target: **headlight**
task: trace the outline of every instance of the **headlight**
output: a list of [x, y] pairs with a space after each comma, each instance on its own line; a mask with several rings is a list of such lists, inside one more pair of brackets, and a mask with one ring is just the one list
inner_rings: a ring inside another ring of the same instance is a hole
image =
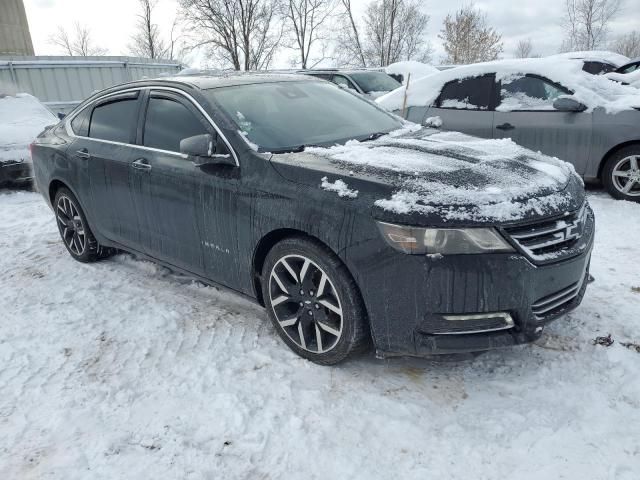
[[424, 228], [399, 225], [381, 222], [377, 222], [379, 228], [387, 243], [395, 249], [408, 254], [440, 254], [445, 255], [513, 252], [514, 250], [500, 235], [494, 228]]

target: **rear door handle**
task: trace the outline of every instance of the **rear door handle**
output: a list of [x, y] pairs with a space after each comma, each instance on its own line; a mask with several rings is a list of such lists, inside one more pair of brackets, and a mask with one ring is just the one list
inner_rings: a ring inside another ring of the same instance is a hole
[[76, 157], [83, 159], [89, 159], [91, 156], [86, 148], [82, 148], [82, 149], [76, 151]]
[[514, 128], [516, 127], [509, 123], [503, 123], [505, 124], [497, 125], [496, 127], [497, 129], [504, 130], [509, 130], [516, 129]]
[[147, 159], [141, 158], [139, 158], [132, 163], [133, 168], [141, 170], [150, 171], [152, 168], [151, 164], [149, 164]]

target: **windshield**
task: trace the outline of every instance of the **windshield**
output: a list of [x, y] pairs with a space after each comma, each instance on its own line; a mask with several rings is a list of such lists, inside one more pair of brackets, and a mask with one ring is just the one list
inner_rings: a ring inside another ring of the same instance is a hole
[[344, 91], [327, 82], [301, 81], [293, 82], [263, 83], [217, 88], [206, 91], [207, 97], [224, 110], [250, 142], [257, 145], [260, 151], [274, 153], [301, 149], [305, 146], [341, 144], [351, 139], [364, 140], [375, 134], [390, 132], [401, 127], [401, 123], [393, 117], [360, 97]]
[[369, 72], [358, 72], [350, 73], [349, 75], [360, 87], [364, 93], [379, 92], [386, 92], [394, 90], [400, 87], [402, 85], [386, 73], [373, 71]]

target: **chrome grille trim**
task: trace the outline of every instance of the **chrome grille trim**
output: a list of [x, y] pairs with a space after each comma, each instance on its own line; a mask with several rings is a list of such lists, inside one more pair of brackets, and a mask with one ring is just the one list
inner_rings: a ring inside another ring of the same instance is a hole
[[585, 280], [584, 276], [581, 281], [576, 282], [561, 290], [538, 300], [532, 305], [532, 312], [537, 320], [542, 320], [546, 314], [567, 304], [574, 300], [579, 293]]
[[542, 262], [554, 260], [563, 256], [563, 252], [575, 245], [583, 235], [585, 226], [589, 216], [590, 209], [586, 201], [579, 210], [560, 219], [544, 221], [533, 224], [521, 226], [505, 227], [504, 230], [514, 243], [532, 260]]

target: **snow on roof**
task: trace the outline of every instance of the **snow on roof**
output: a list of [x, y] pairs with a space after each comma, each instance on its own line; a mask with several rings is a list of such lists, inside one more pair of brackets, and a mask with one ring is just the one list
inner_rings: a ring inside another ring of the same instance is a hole
[[0, 97], [0, 161], [14, 160], [19, 161], [29, 159], [28, 146], [46, 126], [57, 123], [58, 119], [43, 105], [34, 97], [24, 92], [15, 96], [8, 96]]
[[[589, 112], [598, 107], [603, 107], [609, 114], [634, 108], [640, 108], [640, 90], [614, 82], [603, 76], [588, 74], [582, 70], [582, 60], [562, 60], [550, 57], [537, 59], [514, 59], [472, 64], [443, 71], [423, 78], [411, 83], [407, 92], [407, 106], [428, 106], [434, 102], [444, 84], [450, 81], [479, 76], [486, 74], [495, 73], [498, 80], [516, 78], [525, 74], [533, 74], [542, 76], [562, 85], [573, 92], [573, 97], [587, 106]], [[403, 86], [377, 99], [378, 103], [392, 112], [402, 109], [406, 88]]]
[[556, 58], [571, 59], [588, 60], [608, 62], [618, 67], [622, 66], [630, 61], [629, 57], [624, 56], [624, 55], [609, 51], [597, 51], [583, 51], [567, 52], [548, 56], [547, 58]]
[[506, 221], [520, 219], [525, 213], [533, 210], [540, 214], [565, 208], [572, 202], [571, 195], [565, 188], [571, 177], [577, 175], [570, 164], [521, 147], [509, 139], [482, 139], [455, 132], [438, 132], [412, 125], [374, 141], [366, 142], [353, 141], [327, 148], [308, 148], [308, 152], [327, 157], [332, 161], [351, 169], [383, 176], [395, 186], [391, 197], [376, 199], [375, 204], [382, 209], [401, 214], [414, 212], [424, 214], [436, 213], [444, 219], [481, 221], [492, 220]]
[[411, 81], [439, 72], [437, 68], [425, 63], [414, 61], [402, 61], [388, 65], [384, 69], [387, 74], [399, 74], [403, 76], [403, 83], [406, 84], [406, 80], [409, 73], [411, 74]]

